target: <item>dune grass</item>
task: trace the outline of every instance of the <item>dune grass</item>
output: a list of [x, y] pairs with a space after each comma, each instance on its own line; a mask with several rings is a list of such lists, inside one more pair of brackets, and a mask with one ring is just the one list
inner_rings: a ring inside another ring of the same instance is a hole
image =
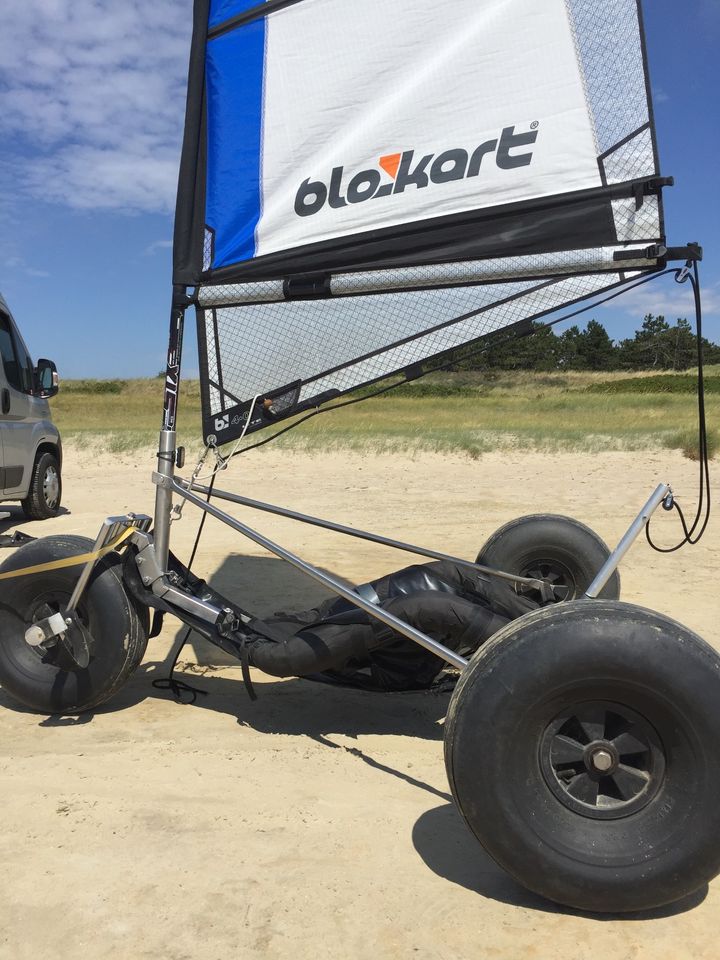
[[[696, 401], [691, 374], [650, 374], [534, 373], [520, 372], [490, 376], [478, 374], [436, 375], [401, 387], [385, 396], [317, 417], [276, 442], [286, 448], [313, 451], [343, 448], [369, 451], [415, 451], [460, 452], [477, 457], [490, 450], [517, 448], [556, 451], [642, 450], [672, 447], [692, 455], [696, 424]], [[67, 442], [102, 448], [112, 453], [128, 452], [155, 444], [161, 416], [163, 379], [122, 381], [69, 381], [52, 402], [54, 416]], [[198, 381], [185, 381], [181, 390], [179, 439], [193, 454], [200, 449], [200, 394]], [[707, 408], [711, 447], [717, 449], [719, 437], [711, 425], [720, 422], [720, 371], [711, 370], [708, 377]]]

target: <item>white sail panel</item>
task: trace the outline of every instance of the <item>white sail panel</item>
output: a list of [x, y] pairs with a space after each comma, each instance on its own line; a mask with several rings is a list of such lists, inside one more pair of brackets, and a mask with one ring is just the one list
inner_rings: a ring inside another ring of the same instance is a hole
[[389, 7], [386, 0], [315, 0], [298, 4], [267, 21], [262, 132], [260, 217], [255, 230], [255, 256], [384, 227], [601, 185], [594, 134], [565, 0], [460, 0], [450, 5], [432, 0], [397, 0]]

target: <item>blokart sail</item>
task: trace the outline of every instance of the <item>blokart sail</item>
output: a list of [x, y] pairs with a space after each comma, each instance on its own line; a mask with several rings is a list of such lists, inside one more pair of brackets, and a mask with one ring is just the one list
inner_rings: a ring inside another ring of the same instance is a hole
[[195, 288], [200, 351], [204, 437], [220, 444], [397, 372], [415, 376], [427, 361], [503, 328], [525, 324], [666, 264], [661, 187], [654, 131], [640, 7], [636, 0], [543, 0], [396, 0], [390, 7], [382, 0], [197, 0], [174, 245], [174, 285]]

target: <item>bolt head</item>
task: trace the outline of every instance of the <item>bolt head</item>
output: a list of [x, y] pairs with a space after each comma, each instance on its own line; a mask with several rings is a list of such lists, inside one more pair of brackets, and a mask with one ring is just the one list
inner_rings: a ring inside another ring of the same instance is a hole
[[25, 631], [25, 639], [28, 644], [32, 646], [39, 646], [44, 640], [44, 633], [40, 627], [36, 625], [32, 625]]
[[606, 750], [601, 749], [593, 753], [591, 762], [595, 770], [602, 773], [606, 772], [612, 768], [613, 764], [613, 756]]

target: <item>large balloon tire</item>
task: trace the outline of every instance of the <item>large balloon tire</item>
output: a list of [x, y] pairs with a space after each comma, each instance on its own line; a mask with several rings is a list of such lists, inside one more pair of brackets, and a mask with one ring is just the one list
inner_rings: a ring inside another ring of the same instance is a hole
[[701, 888], [720, 871], [720, 656], [694, 633], [665, 616], [625, 603], [597, 600], [563, 603], [528, 614], [508, 625], [480, 649], [463, 673], [451, 699], [445, 731], [445, 758], [452, 794], [465, 821], [490, 856], [523, 886], [555, 902], [586, 911], [615, 913], [646, 910], [674, 902]]
[[[548, 580], [561, 589], [562, 599], [571, 600], [581, 598], [611, 553], [608, 546], [592, 529], [574, 519], [562, 515], [538, 514], [520, 517], [499, 528], [486, 542], [477, 557], [477, 563], [520, 576], [525, 576]], [[599, 595], [602, 599], [618, 599], [620, 595], [620, 577], [616, 569]]]
[[[140, 664], [146, 649], [149, 630], [149, 612], [128, 595], [123, 585], [121, 557], [113, 551], [97, 562], [78, 606], [78, 616], [91, 635], [90, 664], [84, 669], [68, 663], [58, 646], [42, 649], [29, 646], [24, 637], [27, 624], [62, 609], [69, 599], [82, 568], [78, 565], [0, 581], [0, 686], [13, 698], [33, 710], [47, 714], [73, 714], [92, 709], [112, 697]], [[0, 566], [0, 574], [92, 551], [93, 541], [79, 536], [52, 536], [23, 546]]]

